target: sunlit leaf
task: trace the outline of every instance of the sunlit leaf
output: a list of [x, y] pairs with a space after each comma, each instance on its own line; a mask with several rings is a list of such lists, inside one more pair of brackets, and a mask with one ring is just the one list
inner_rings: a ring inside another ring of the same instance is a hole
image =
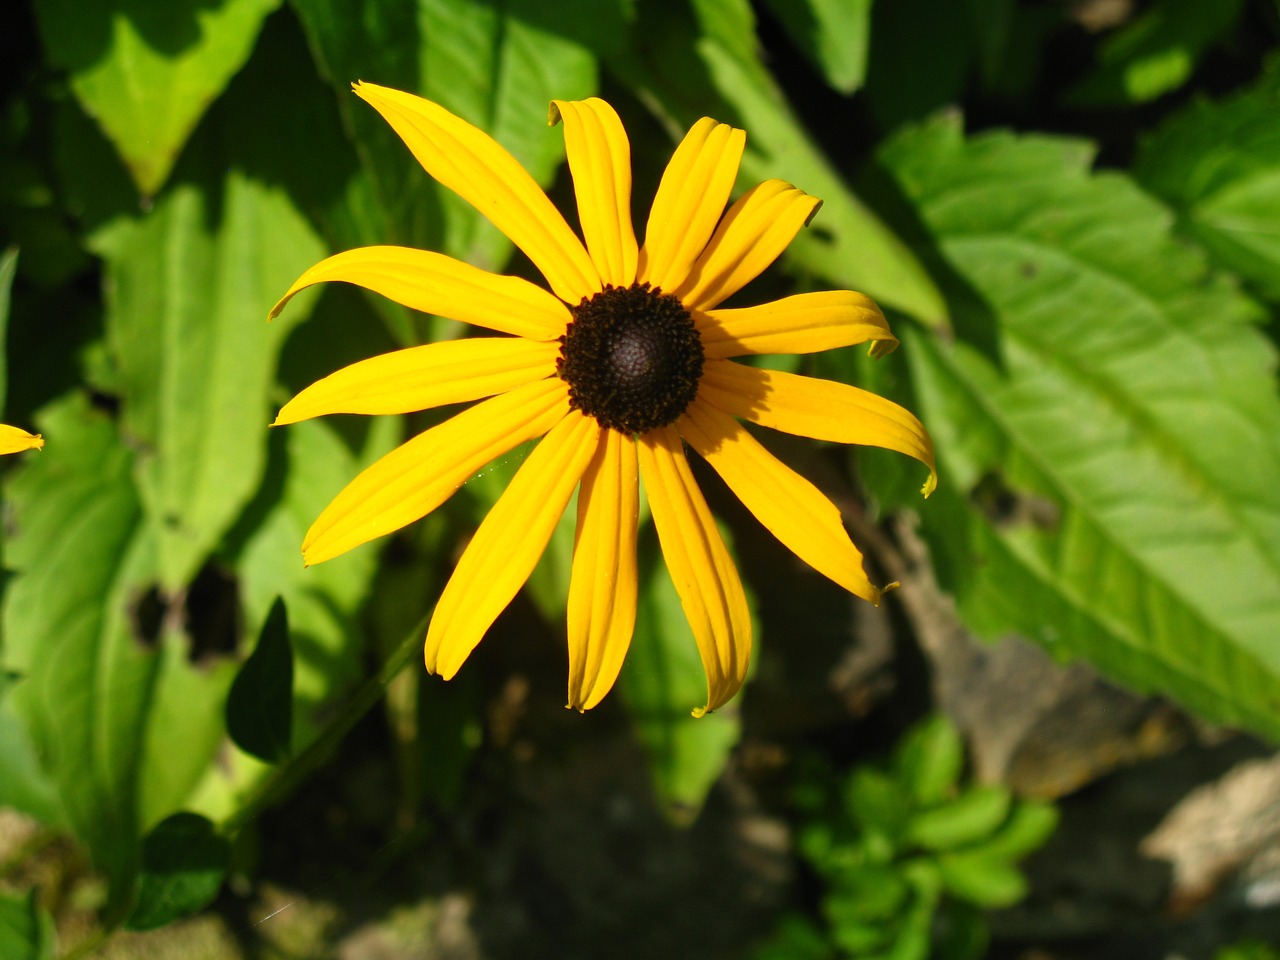
[[136, 775], [144, 757], [135, 747], [145, 722], [143, 707], [154, 680], [154, 659], [130, 636], [124, 620], [131, 586], [136, 590], [146, 542], [139, 529], [140, 513], [130, 475], [132, 456], [118, 441], [110, 423], [77, 401], [47, 411], [39, 423], [44, 433], [55, 432], [61, 440], [23, 463], [23, 470], [9, 486], [8, 498], [20, 526], [9, 544], [8, 561], [17, 573], [6, 592], [4, 614], [5, 664], [22, 678], [9, 695], [58, 794], [69, 825], [89, 846], [99, 867], [119, 878], [130, 874], [136, 830]]
[[940, 492], [920, 510], [943, 582], [956, 594], [962, 617], [986, 637], [1016, 631], [1044, 644], [1061, 657], [1084, 657], [1107, 674], [1141, 691], [1161, 691], [1208, 717], [1280, 736], [1280, 650], [1274, 640], [1280, 601], [1280, 408], [1275, 389], [1273, 352], [1254, 327], [1261, 312], [1227, 281], [1207, 275], [1202, 255], [1169, 239], [1169, 214], [1120, 176], [1089, 174], [1090, 148], [1081, 142], [994, 133], [965, 142], [957, 123], [943, 120], [900, 137], [883, 155], [969, 293], [957, 322], [967, 340], [952, 344], [910, 334], [903, 350], [912, 368], [922, 416], [939, 446]]
[[38, 0], [35, 4], [50, 63], [69, 72], [71, 85], [85, 112], [95, 119], [118, 150], [142, 195], [153, 196], [165, 181], [182, 148], [204, 111], [248, 58], [265, 16], [279, 6], [280, 0], [226, 0], [213, 4], [189, 0], [114, 0], [83, 5], [72, 0]]
[[136, 467], [143, 505], [157, 529], [160, 572], [165, 587], [173, 591], [189, 581], [256, 489], [265, 463], [266, 427], [273, 413], [268, 396], [279, 347], [290, 328], [307, 315], [303, 304], [269, 324], [264, 312], [302, 271], [325, 255], [325, 247], [284, 191], [235, 166], [219, 165], [220, 154], [212, 148], [195, 168], [163, 194], [148, 214], [114, 219], [94, 234], [92, 246], [106, 260], [108, 289], [107, 335], [119, 368], [124, 430], [139, 451]]

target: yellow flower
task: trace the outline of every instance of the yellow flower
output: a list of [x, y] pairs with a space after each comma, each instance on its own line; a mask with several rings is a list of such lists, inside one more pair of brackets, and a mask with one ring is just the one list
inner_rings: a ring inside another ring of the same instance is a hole
[[10, 425], [0, 424], [0, 455], [9, 454], [31, 449], [38, 449], [43, 447], [44, 441], [41, 435], [29, 433], [19, 428]]
[[744, 681], [752, 640], [748, 609], [737, 571], [690, 471], [685, 444], [705, 458], [756, 517], [798, 556], [847, 590], [875, 604], [883, 591], [870, 583], [836, 508], [817, 488], [769, 454], [740, 421], [827, 441], [879, 446], [903, 452], [929, 466], [926, 496], [934, 484], [932, 444], [920, 421], [898, 405], [850, 385], [738, 365], [731, 358], [758, 353], [805, 353], [870, 341], [875, 356], [898, 345], [875, 303], [848, 290], [801, 294], [756, 307], [721, 309], [717, 306], [769, 266], [813, 215], [821, 202], [779, 179], [758, 184], [725, 211], [745, 144], [745, 132], [705, 117], [692, 126], [662, 176], [641, 247], [631, 226], [630, 144], [616, 112], [600, 99], [552, 102], [550, 123], [562, 122], [585, 246], [522, 165], [488, 135], [434, 103], [398, 90], [357, 82], [354, 91], [383, 115], [431, 176], [466, 199], [508, 236], [544, 275], [551, 292], [518, 277], [494, 275], [437, 253], [385, 245], [356, 249], [332, 256], [304, 273], [272, 310], [273, 317], [298, 290], [327, 280], [354, 283], [412, 308], [507, 334], [422, 345], [355, 363], [305, 389], [281, 410], [276, 425], [332, 413], [391, 414], [480, 399], [478, 403], [408, 441], [357, 476], [315, 521], [302, 544], [305, 563], [319, 563], [426, 516], [490, 461], [523, 442], [542, 436], [464, 552], [436, 607], [424, 645], [427, 669], [450, 679], [530, 575], [576, 487], [580, 495], [568, 600], [569, 706], [582, 710], [598, 704], [618, 675], [633, 632], [637, 601], [638, 478], [642, 478], [661, 547], [708, 675], [707, 711], [727, 702]]

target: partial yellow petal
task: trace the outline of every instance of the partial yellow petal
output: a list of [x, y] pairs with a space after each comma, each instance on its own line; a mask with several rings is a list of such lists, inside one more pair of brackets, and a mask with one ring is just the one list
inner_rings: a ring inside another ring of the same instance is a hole
[[625, 287], [635, 282], [638, 249], [631, 216], [631, 166], [629, 140], [619, 117], [609, 104], [597, 97], [581, 101], [551, 101], [550, 124], [563, 121], [567, 156], [573, 180], [580, 221], [587, 247], [604, 284]]
[[672, 291], [691, 309], [710, 309], [732, 295], [757, 276], [777, 258], [818, 209], [822, 202], [783, 181], [774, 179], [766, 181], [754, 187], [737, 200], [723, 218], [706, 248], [698, 257], [685, 281]]
[[683, 283], [714, 232], [730, 196], [745, 145], [745, 132], [704, 117], [692, 127], [674, 153], [664, 173], [654, 200], [646, 229], [646, 240], [639, 257], [638, 281], [650, 283], [666, 292], [672, 292]]
[[705, 358], [721, 359], [750, 354], [800, 354], [816, 352], [872, 341], [871, 355], [879, 357], [890, 353], [898, 344], [878, 306], [863, 294], [850, 291], [825, 291], [801, 294], [753, 307], [709, 310], [704, 314], [695, 314]]
[[303, 289], [320, 282], [341, 281], [356, 284], [416, 310], [534, 340], [554, 340], [563, 334], [571, 316], [565, 304], [538, 286], [520, 278], [493, 274], [435, 252], [392, 246], [371, 246], [342, 252], [324, 260], [307, 270], [272, 309], [269, 319], [279, 314], [290, 298]]
[[41, 435], [33, 434], [14, 426], [0, 424], [0, 455], [14, 453], [43, 447], [44, 441]]
[[352, 364], [307, 387], [282, 408], [273, 425], [278, 426], [332, 413], [375, 414], [397, 414], [427, 409], [446, 404], [466, 402], [500, 393], [553, 375], [560, 344], [513, 338], [476, 338], [441, 342], [399, 350]]
[[636, 439], [639, 465], [663, 554], [696, 641], [708, 680], [708, 705], [693, 712], [697, 717], [722, 705], [735, 694], [746, 677], [752, 640], [751, 622], [741, 581], [704, 499], [693, 478], [678, 433], [670, 426], [651, 430]]
[[639, 502], [635, 441], [617, 431], [605, 429], [595, 456], [583, 476], [578, 499], [578, 511], [567, 615], [569, 658], [568, 707], [584, 711], [596, 705], [613, 686], [629, 647], [636, 619], [638, 579], [636, 549]]
[[432, 101], [404, 92], [360, 81], [352, 86], [355, 93], [374, 107], [386, 119], [431, 176], [469, 202], [517, 245], [542, 272], [555, 294], [571, 305], [601, 289], [599, 274], [581, 242], [533, 178], [513, 156], [487, 134]]
[[881, 447], [907, 454], [925, 464], [930, 472], [922, 491], [927, 497], [936, 485], [933, 444], [926, 430], [913, 414], [882, 396], [842, 383], [754, 368], [724, 360], [706, 361], [697, 399], [722, 411], [777, 430], [821, 440]]
[[809, 565], [855, 595], [878, 604], [882, 592], [870, 583], [863, 568], [863, 557], [847, 535], [838, 508], [810, 482], [775, 458], [732, 417], [704, 404], [693, 403], [676, 425], [682, 435], [715, 469], [738, 498], [786, 547]]
[[487, 463], [525, 441], [543, 435], [569, 413], [567, 385], [557, 378], [548, 378], [485, 400], [415, 437], [371, 465], [348, 484], [313, 524], [303, 543], [304, 561], [309, 565], [331, 559], [363, 543], [407, 525], [435, 509]]
[[595, 420], [573, 411], [556, 425], [531, 453], [470, 541], [436, 606], [426, 638], [424, 653], [427, 670], [450, 679], [530, 575], [599, 444], [601, 429]]

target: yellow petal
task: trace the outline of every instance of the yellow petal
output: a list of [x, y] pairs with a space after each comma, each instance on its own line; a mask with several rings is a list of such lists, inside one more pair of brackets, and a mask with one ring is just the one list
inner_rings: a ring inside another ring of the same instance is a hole
[[692, 127], [674, 153], [664, 173], [654, 200], [646, 229], [646, 240], [639, 257], [638, 279], [670, 293], [682, 284], [712, 235], [729, 199], [745, 144], [745, 132], [704, 117]]
[[619, 117], [609, 104], [597, 97], [581, 101], [551, 101], [550, 124], [563, 121], [567, 156], [573, 180], [580, 221], [587, 247], [604, 284], [626, 287], [635, 281], [638, 250], [631, 217], [631, 166], [629, 141]]
[[923, 462], [931, 471], [922, 491], [927, 497], [936, 485], [933, 444], [926, 430], [915, 416], [890, 400], [846, 384], [749, 367], [724, 360], [706, 361], [697, 398], [726, 413], [784, 432], [835, 442], [882, 447], [900, 452]]
[[562, 335], [571, 317], [565, 305], [540, 287], [520, 278], [493, 274], [435, 252], [392, 246], [372, 246], [345, 251], [328, 258], [307, 270], [273, 308], [268, 318], [277, 316], [291, 297], [304, 288], [321, 282], [340, 281], [356, 284], [416, 310], [534, 340], [553, 340]]
[[630, 643], [636, 617], [638, 580], [636, 550], [638, 511], [637, 461], [634, 440], [614, 430], [603, 430], [601, 442], [583, 477], [578, 499], [578, 514], [568, 604], [569, 681], [567, 706], [583, 711], [596, 705], [614, 685]]
[[725, 215], [706, 248], [698, 257], [685, 281], [672, 291], [691, 309], [710, 309], [737, 291], [757, 276], [777, 258], [821, 205], [821, 201], [780, 180], [768, 180], [752, 188], [737, 201]]
[[805, 562], [850, 592], [877, 604], [882, 592], [870, 583], [863, 569], [863, 557], [846, 533], [838, 508], [812, 484], [773, 456], [733, 418], [703, 404], [693, 403], [676, 425], [682, 435], [713, 467], [743, 504], [789, 549]]
[[423, 410], [446, 404], [466, 402], [504, 392], [554, 374], [560, 344], [512, 338], [479, 338], [440, 342], [399, 350], [352, 364], [307, 387], [282, 408], [273, 425], [282, 425], [332, 413], [395, 414]]
[[432, 177], [464, 198], [516, 244], [542, 272], [555, 294], [571, 305], [600, 290], [599, 276], [586, 250], [549, 199], [523, 166], [489, 135], [435, 103], [412, 94], [368, 83], [355, 83], [354, 92], [380, 112]]
[[14, 453], [43, 447], [44, 441], [40, 434], [33, 434], [14, 426], [0, 424], [0, 455]]
[[693, 712], [697, 717], [722, 705], [737, 692], [745, 678], [749, 662], [752, 634], [749, 612], [738, 573], [689, 468], [679, 435], [670, 426], [651, 430], [636, 439], [639, 465], [663, 554], [699, 650], [708, 681], [708, 705]]
[[872, 356], [882, 356], [892, 351], [898, 344], [878, 306], [863, 294], [850, 291], [825, 291], [801, 294], [753, 307], [710, 310], [701, 315], [696, 314], [705, 358], [721, 359], [750, 354], [799, 354], [817, 352], [872, 341]]
[[435, 608], [423, 651], [428, 671], [450, 679], [531, 574], [573, 492], [598, 447], [601, 429], [595, 420], [571, 411], [535, 448], [477, 530], [458, 563]]
[[303, 543], [304, 561], [309, 565], [331, 559], [363, 543], [407, 525], [435, 509], [487, 463], [525, 441], [544, 434], [569, 412], [567, 386], [557, 378], [548, 378], [485, 400], [415, 437], [372, 464], [348, 484], [313, 524]]

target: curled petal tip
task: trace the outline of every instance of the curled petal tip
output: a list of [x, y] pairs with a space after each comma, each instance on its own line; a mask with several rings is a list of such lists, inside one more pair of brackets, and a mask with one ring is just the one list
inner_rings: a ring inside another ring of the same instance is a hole
[[806, 228], [810, 224], [823, 205], [823, 200], [819, 198], [813, 198], [815, 202], [812, 208], [804, 220], [803, 224]]

